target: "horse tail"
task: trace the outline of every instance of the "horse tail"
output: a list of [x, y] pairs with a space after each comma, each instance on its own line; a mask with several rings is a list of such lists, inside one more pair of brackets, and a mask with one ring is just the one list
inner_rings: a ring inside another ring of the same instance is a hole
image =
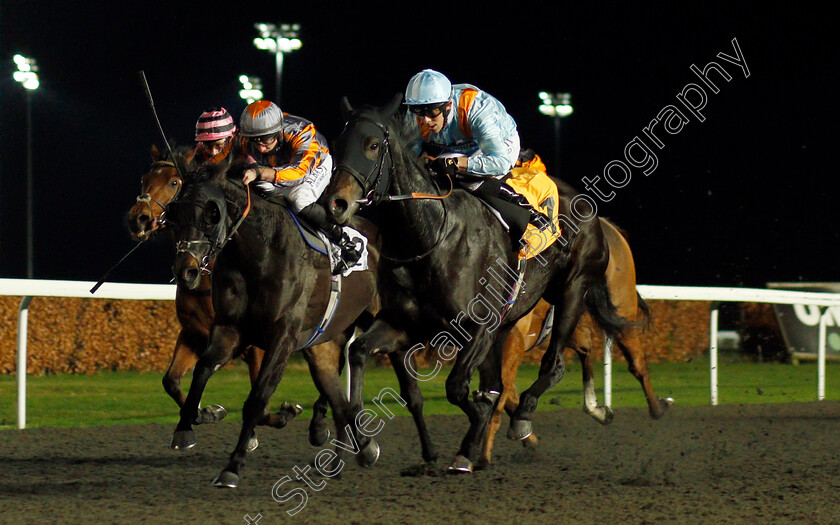
[[[630, 328], [637, 327], [640, 323], [637, 321], [631, 321], [619, 314], [617, 308], [613, 302], [606, 281], [602, 280], [589, 288], [584, 300], [588, 311], [598, 326], [604, 331], [605, 335], [615, 340], [619, 340], [625, 331]], [[645, 305], [642, 311], [647, 310], [647, 305]]]
[[652, 313], [648, 304], [644, 300], [637, 291], [637, 308], [641, 315], [642, 316], [637, 316], [636, 323], [641, 323], [643, 329], [647, 329], [650, 325], [652, 321]]

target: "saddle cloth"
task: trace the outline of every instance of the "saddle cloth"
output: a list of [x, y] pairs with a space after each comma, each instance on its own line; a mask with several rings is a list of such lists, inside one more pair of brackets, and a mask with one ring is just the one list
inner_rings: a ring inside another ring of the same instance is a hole
[[536, 256], [554, 243], [561, 234], [556, 215], [559, 201], [559, 193], [556, 185], [546, 173], [526, 167], [514, 167], [511, 171], [511, 176], [503, 182], [525, 198], [530, 205], [550, 219], [550, 224], [540, 225], [529, 224], [522, 238], [526, 243], [519, 252], [519, 259], [530, 259]]
[[[298, 228], [306, 244], [311, 248], [319, 252], [328, 256], [331, 268], [335, 268], [336, 264], [341, 260], [341, 248], [330, 241], [324, 232], [317, 230], [308, 224], [303, 223], [290, 209], [286, 208], [289, 212]], [[361, 257], [357, 263], [343, 272], [342, 275], [346, 277], [351, 273], [355, 271], [364, 271], [368, 269], [368, 259], [367, 238], [362, 234], [356, 230], [348, 226], [343, 226], [342, 230], [357, 246], [361, 243]]]

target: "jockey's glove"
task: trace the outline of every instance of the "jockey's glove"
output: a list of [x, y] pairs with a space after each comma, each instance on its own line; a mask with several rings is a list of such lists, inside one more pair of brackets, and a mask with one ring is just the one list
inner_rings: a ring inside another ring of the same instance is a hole
[[457, 169], [457, 159], [450, 157], [445, 158], [436, 158], [429, 164], [429, 168], [436, 173], [440, 175], [448, 175], [451, 177], [455, 176]]

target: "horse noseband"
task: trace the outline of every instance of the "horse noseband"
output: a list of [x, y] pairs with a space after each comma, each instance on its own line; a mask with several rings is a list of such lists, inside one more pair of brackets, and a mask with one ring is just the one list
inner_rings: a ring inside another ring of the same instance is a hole
[[[207, 240], [196, 240], [190, 241], [182, 240], [176, 242], [176, 256], [183, 253], [188, 254], [197, 264], [201, 272], [208, 275], [210, 272], [209, 268], [210, 258], [213, 251], [213, 243]], [[207, 253], [199, 258], [198, 253], [198, 246], [208, 245]]]

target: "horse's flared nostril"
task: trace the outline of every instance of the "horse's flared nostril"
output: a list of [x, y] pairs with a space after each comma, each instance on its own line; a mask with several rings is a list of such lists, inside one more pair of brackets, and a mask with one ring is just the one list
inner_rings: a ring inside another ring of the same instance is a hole
[[341, 198], [337, 198], [332, 201], [330, 207], [331, 211], [334, 217], [338, 218], [342, 216], [347, 211], [348, 207], [347, 201]]
[[183, 273], [185, 283], [191, 288], [198, 284], [200, 276], [200, 270], [197, 268], [187, 268]]

